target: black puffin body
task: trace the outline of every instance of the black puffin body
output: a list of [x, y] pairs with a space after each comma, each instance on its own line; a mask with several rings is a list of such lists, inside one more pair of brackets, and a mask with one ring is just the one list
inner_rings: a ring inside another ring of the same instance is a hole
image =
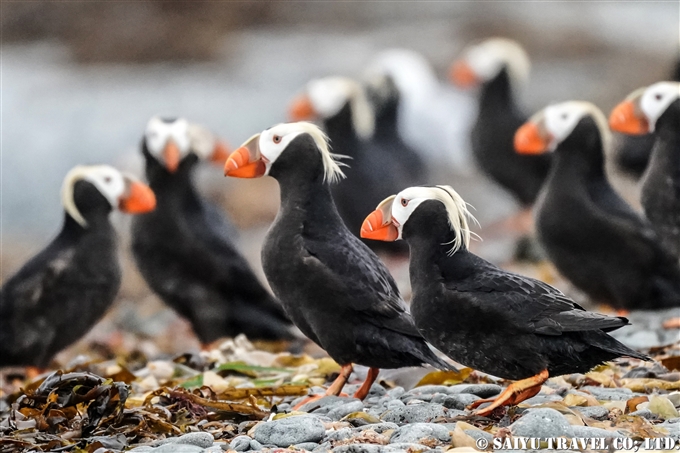
[[[607, 135], [606, 122], [600, 111], [592, 104], [574, 101], [551, 106], [540, 112], [517, 132], [516, 145], [520, 152], [537, 152], [551, 147], [555, 148], [553, 166], [543, 195], [537, 206], [536, 221], [538, 235], [548, 255], [562, 274], [593, 299], [620, 309], [655, 309], [680, 305], [680, 270], [676, 259], [662, 247], [650, 224], [636, 213], [620, 198], [607, 181], [604, 171], [603, 137]], [[548, 136], [553, 137], [554, 143], [548, 143]]]
[[[426, 168], [420, 156], [401, 139], [397, 129], [398, 93], [388, 85], [390, 81], [384, 80], [384, 86], [367, 93], [364, 87], [352, 80], [334, 77], [312, 81], [319, 89], [309, 91], [309, 96], [304, 99], [310, 104], [309, 115], [296, 114], [296, 108], [291, 109], [295, 120], [310, 119], [315, 116], [321, 116], [324, 129], [329, 138], [334, 153], [349, 157], [345, 171], [347, 178], [330, 188], [338, 210], [352, 234], [358, 236], [366, 212], [381, 200], [405, 185], [423, 183], [426, 177]], [[338, 110], [327, 115], [314, 108], [315, 97], [335, 94], [336, 83], [348, 85], [347, 92]], [[366, 244], [375, 250], [380, 250], [392, 253], [407, 253], [404, 244], [378, 243], [370, 241]], [[369, 104], [367, 96], [371, 96], [373, 103]]]
[[[410, 271], [413, 294], [411, 310], [418, 329], [429, 342], [458, 362], [490, 374], [512, 380], [525, 379], [535, 387], [532, 394], [530, 388], [519, 389], [528, 397], [538, 392], [540, 385], [548, 376], [587, 371], [603, 362], [623, 355], [643, 359], [648, 358], [624, 346], [606, 333], [628, 324], [626, 319], [605, 316], [585, 311], [558, 290], [537, 280], [506, 272], [468, 251], [465, 237], [467, 212], [463, 201], [449, 186], [407, 188], [379, 209], [382, 225], [368, 217], [367, 237], [383, 238], [396, 236], [381, 232], [389, 228], [399, 231], [410, 247]], [[459, 224], [454, 227], [450, 218], [458, 219]], [[493, 410], [486, 408], [481, 413], [485, 414]]]
[[[117, 170], [106, 166], [77, 167], [67, 176], [65, 187], [72, 187], [71, 195], [65, 196], [66, 211], [62, 230], [46, 248], [30, 260], [12, 277], [5, 283], [0, 294], [0, 366], [33, 366], [45, 368], [53, 356], [85, 335], [105, 313], [112, 304], [121, 284], [121, 272], [117, 252], [117, 237], [109, 218], [113, 205], [89, 177], [98, 177], [103, 183], [107, 178], [122, 183], [123, 177]], [[144, 186], [147, 208], [152, 209], [153, 194]]]
[[198, 194], [192, 181], [192, 173], [200, 158], [193, 152], [189, 152], [180, 160], [176, 169], [172, 172], [152, 154], [144, 139], [142, 149], [146, 162], [146, 175], [158, 198], [158, 207], [154, 212], [135, 218], [132, 227], [134, 256], [139, 269], [148, 284], [165, 302], [190, 321], [200, 341], [206, 344], [223, 337], [232, 337], [242, 333], [252, 339], [275, 340], [292, 338], [291, 326], [280, 305], [259, 281], [246, 261], [231, 242], [229, 232], [232, 228], [218, 210]]
[[[480, 169], [496, 182], [512, 194], [525, 207], [531, 206], [535, 201], [550, 169], [550, 155], [519, 155], [514, 151], [513, 142], [514, 133], [524, 122], [527, 118], [517, 107], [514, 90], [520, 76], [513, 76], [514, 66], [523, 67], [514, 72], [527, 72], [529, 63], [525, 53], [518, 44], [508, 40], [495, 38], [468, 49], [465, 57], [454, 64], [451, 75], [454, 82], [461, 86], [481, 84], [479, 98], [479, 109], [477, 118], [471, 132], [471, 143], [473, 154]], [[486, 65], [492, 60], [497, 67], [495, 75], [491, 75], [494, 71]], [[481, 63], [476, 63], [482, 55], [486, 56]]]
[[[646, 133], [653, 127], [654, 133], [642, 135], [642, 137], [653, 136], [654, 143], [648, 168], [641, 182], [641, 200], [644, 212], [661, 239], [664, 248], [680, 259], [680, 83], [661, 82], [644, 89], [638, 90], [628, 99], [617, 106], [610, 118], [610, 124], [614, 130], [625, 132]], [[638, 136], [629, 136], [632, 140]], [[633, 114], [638, 111], [638, 118]]]
[[275, 221], [267, 235], [262, 252], [264, 270], [271, 287], [282, 302], [289, 316], [305, 335], [324, 348], [335, 361], [344, 365], [339, 388], [336, 382], [329, 391], [337, 394], [349, 375], [352, 362], [373, 368], [366, 383], [356, 396], [364, 398], [377, 374], [377, 368], [395, 368], [428, 364], [441, 368], [449, 366], [436, 357], [417, 331], [392, 278], [377, 256], [345, 227], [335, 207], [327, 179], [329, 174], [338, 175], [339, 167], [331, 159], [325, 140], [319, 129], [308, 123], [291, 123], [276, 126], [263, 132], [234, 153], [243, 155], [227, 162], [227, 174], [239, 176], [238, 169], [247, 163], [267, 161], [267, 167], [249, 177], [267, 173], [278, 180], [281, 190], [281, 208]]

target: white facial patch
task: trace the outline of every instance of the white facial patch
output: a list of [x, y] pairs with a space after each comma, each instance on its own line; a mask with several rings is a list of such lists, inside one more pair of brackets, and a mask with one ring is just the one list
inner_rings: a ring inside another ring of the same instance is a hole
[[373, 133], [375, 122], [374, 112], [368, 100], [364, 89], [359, 82], [345, 77], [328, 77], [310, 81], [307, 85], [307, 95], [315, 111], [320, 117], [325, 119], [333, 117], [349, 102], [351, 103], [352, 121], [356, 132], [363, 138], [367, 138]]
[[324, 133], [314, 124], [307, 122], [297, 122], [295, 123], [285, 123], [274, 126], [264, 131], [260, 134], [258, 146], [261, 155], [264, 159], [266, 166], [266, 170], [265, 174], [269, 174], [270, 169], [273, 164], [293, 140], [299, 135], [305, 133], [310, 135], [314, 141], [321, 155], [324, 171], [324, 180], [331, 182], [336, 182], [344, 177], [344, 175], [337, 160], [345, 156], [336, 155], [330, 152], [328, 145], [328, 140]]
[[654, 131], [656, 122], [672, 103], [680, 97], [680, 83], [672, 82], [660, 82], [650, 86], [644, 90], [639, 102], [640, 109], [647, 118], [650, 129], [650, 133]]
[[189, 137], [191, 150], [201, 159], [209, 159], [212, 155], [215, 149], [217, 142], [216, 136], [206, 127], [193, 123], [189, 123], [187, 130]]
[[80, 180], [84, 180], [93, 184], [104, 197], [108, 200], [112, 207], [117, 208], [120, 199], [124, 194], [126, 190], [126, 182], [124, 176], [116, 169], [107, 165], [98, 165], [96, 166], [80, 166], [74, 167], [66, 176], [62, 188], [62, 202], [67, 212], [79, 223], [83, 226], [86, 226], [86, 222], [77, 208], [73, 196], [73, 192], [75, 183]]
[[503, 67], [507, 66], [509, 74], [514, 83], [524, 83], [528, 78], [530, 70], [530, 61], [525, 51], [519, 44], [514, 41], [502, 38], [492, 38], [470, 48], [465, 52], [465, 60], [478, 78], [484, 81], [488, 81], [496, 77]]
[[454, 253], [464, 245], [468, 248], [470, 239], [472, 233], [469, 228], [468, 219], [476, 221], [469, 211], [466, 203], [455, 190], [448, 186], [435, 186], [433, 187], [410, 187], [398, 193], [393, 200], [391, 213], [393, 222], [397, 226], [399, 234], [398, 238], [401, 239], [403, 227], [418, 206], [427, 200], [436, 200], [442, 203], [446, 210], [450, 227], [455, 234], [450, 253]]
[[604, 115], [594, 104], [583, 101], [569, 101], [549, 106], [543, 110], [543, 116], [546, 130], [551, 136], [550, 148], [553, 150], [571, 134], [581, 119], [587, 116], [591, 116], [596, 124], [605, 148], [608, 146], [610, 134], [607, 121]]
[[163, 152], [169, 140], [173, 140], [180, 152], [180, 159], [185, 157], [190, 152], [191, 146], [189, 132], [189, 124], [185, 119], [181, 118], [169, 123], [162, 120], [158, 117], [153, 117], [148, 121], [145, 133], [145, 141], [150, 154], [163, 163]]

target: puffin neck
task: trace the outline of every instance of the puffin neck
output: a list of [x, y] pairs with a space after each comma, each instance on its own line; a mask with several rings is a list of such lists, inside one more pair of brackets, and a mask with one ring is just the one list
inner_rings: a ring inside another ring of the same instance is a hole
[[377, 138], [393, 138], [397, 136], [398, 132], [398, 110], [399, 106], [398, 99], [393, 99], [391, 98], [382, 106], [376, 116], [376, 120], [374, 136]]
[[333, 223], [343, 224], [332, 197], [330, 189], [330, 184], [323, 181], [323, 175], [320, 171], [311, 178], [305, 178], [294, 174], [282, 175], [277, 178], [280, 188], [281, 213], [290, 216], [299, 218], [301, 221], [316, 217], [323, 217], [332, 219], [338, 221]]
[[593, 178], [605, 177], [604, 154], [604, 148], [601, 136], [594, 121], [589, 116], [580, 121], [570, 135], [556, 147], [552, 174], [569, 175], [575, 175], [585, 177], [586, 179]]
[[192, 180], [192, 175], [196, 162], [189, 162], [186, 160], [189, 156], [182, 161], [176, 172], [172, 173], [168, 172], [158, 161], [149, 154], [145, 153], [146, 163], [146, 175], [151, 189], [156, 193], [157, 197], [158, 209], [166, 205], [178, 202], [192, 202], [198, 200], [198, 196]]
[[673, 102], [659, 118], [656, 123], [656, 128], [655, 132], [658, 137], [668, 140], [678, 141], [680, 138], [680, 99], [678, 99]]
[[69, 213], [65, 212], [63, 226], [57, 238], [74, 240], [94, 233], [95, 234], [99, 232], [106, 232], [114, 229], [109, 219], [109, 212], [105, 212], [101, 211], [87, 217], [87, 226], [83, 226], [76, 221]]
[[514, 111], [516, 108], [512, 84], [506, 67], [503, 67], [497, 75], [492, 79], [486, 82], [482, 85], [479, 106], [480, 112], [495, 112], [499, 109], [506, 111]]
[[330, 140], [331, 145], [335, 147], [343, 154], [353, 157], [356, 142], [360, 141], [353, 122], [351, 104], [349, 100], [336, 114], [331, 117], [324, 120], [324, 128]]

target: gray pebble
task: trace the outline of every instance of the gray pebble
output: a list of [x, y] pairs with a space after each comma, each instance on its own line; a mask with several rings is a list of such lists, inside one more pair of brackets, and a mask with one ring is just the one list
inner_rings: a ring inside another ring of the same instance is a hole
[[405, 406], [404, 402], [398, 399], [394, 399], [386, 403], [385, 407], [389, 410], [390, 409], [394, 409], [396, 408]]
[[[368, 393], [366, 397], [370, 397], [379, 396], [377, 397], [383, 396], [387, 393], [386, 389], [379, 384], [374, 383]], [[361, 386], [361, 384], [351, 384], [344, 387], [343, 391], [349, 395], [353, 395]]]
[[569, 408], [578, 412], [582, 415], [596, 420], [602, 420], [608, 417], [610, 411], [606, 408], [601, 406], [590, 406], [584, 407], [578, 406], [578, 407], [574, 406]]
[[453, 395], [443, 394], [437, 394], [432, 398], [431, 402], [441, 404], [445, 407], [450, 409], [465, 410], [467, 406], [471, 404], [480, 398], [473, 394], [457, 394]]
[[324, 441], [340, 441], [348, 439], [352, 437], [353, 433], [352, 428], [342, 428], [338, 430], [328, 430], [325, 435]]
[[594, 427], [580, 426], [572, 426], [573, 432], [575, 437], [582, 438], [619, 438], [626, 437], [621, 434], [617, 432]]
[[360, 400], [356, 400], [351, 402], [345, 403], [333, 408], [327, 412], [327, 416], [333, 420], [337, 421], [350, 414], [356, 412], [362, 411], [364, 407], [362, 402]]
[[537, 409], [528, 409], [521, 418], [510, 425], [510, 429], [513, 435], [525, 437], [559, 437], [561, 436], [574, 437], [573, 431], [572, 427], [564, 416], [556, 410], [548, 408], [541, 408]]
[[384, 413], [381, 418], [383, 421], [397, 423], [397, 424], [414, 423], [427, 423], [438, 417], [445, 417], [449, 415], [449, 410], [439, 404], [432, 404], [410, 405], [389, 410]]
[[497, 395], [504, 389], [500, 386], [495, 384], [458, 384], [460, 385], [453, 386], [449, 388], [449, 394], [473, 394], [481, 398], [489, 398]]
[[138, 446], [128, 451], [130, 452], [141, 453], [145, 453], [150, 452], [155, 450], [153, 447], [149, 446]]
[[180, 436], [177, 440], [177, 444], [195, 445], [204, 448], [208, 448], [212, 446], [214, 442], [214, 438], [212, 434], [205, 432], [196, 432], [194, 433], [190, 433]]
[[277, 413], [286, 412], [291, 410], [291, 405], [288, 403], [279, 403], [276, 405], [277, 409]]
[[399, 427], [397, 424], [389, 422], [381, 422], [383, 423], [368, 424], [360, 427], [354, 428], [355, 431], [360, 432], [365, 430], [370, 429], [374, 431], [379, 434], [381, 434], [391, 429], [398, 429]]
[[431, 448], [421, 444], [413, 443], [397, 443], [395, 444], [391, 444], [383, 447], [382, 452], [387, 453], [407, 452], [412, 453], [430, 451]]
[[220, 445], [214, 445], [212, 446], [207, 448], [203, 450], [203, 453], [223, 453], [223, 451], [224, 451]]
[[250, 441], [250, 449], [253, 450], [261, 450], [263, 449], [263, 445], [259, 442], [256, 440], [254, 439]]
[[643, 410], [638, 410], [630, 413], [629, 415], [634, 416], [639, 416], [649, 420], [658, 420], [659, 416], [655, 414], [648, 409], [641, 409]]
[[339, 406], [348, 402], [349, 401], [359, 401], [353, 398], [347, 397], [341, 397], [332, 395], [328, 395], [321, 398], [315, 401], [310, 402], [305, 404], [299, 408], [299, 411], [306, 412], [313, 412], [317, 414], [325, 414], [334, 407]]
[[387, 391], [387, 395], [393, 398], [398, 398], [405, 393], [405, 389], [402, 387], [396, 387]]
[[486, 440], [491, 444], [493, 437], [494, 436], [489, 433], [484, 431], [478, 430], [468, 429], [470, 430], [465, 430], [464, 432], [475, 440], [482, 438]]
[[234, 438], [229, 444], [229, 448], [238, 452], [246, 451], [250, 448], [250, 444], [252, 439], [248, 436], [244, 435], [241, 435]]
[[345, 445], [337, 447], [332, 450], [333, 453], [382, 453], [382, 447], [378, 445], [372, 444], [353, 444], [351, 445]]
[[445, 393], [449, 393], [450, 386], [440, 385], [426, 385], [414, 388], [404, 394], [416, 395], [425, 394]]
[[325, 428], [319, 418], [312, 416], [295, 416], [283, 418], [278, 420], [262, 423], [255, 428], [254, 439], [263, 444], [273, 444], [282, 447], [308, 442], [318, 442], [322, 440], [325, 434]]
[[619, 340], [628, 346], [634, 349], [645, 349], [661, 345], [660, 344], [660, 339], [658, 334], [656, 331], [646, 330], [640, 330], [624, 337], [619, 338]]
[[597, 400], [604, 401], [624, 401], [629, 399], [635, 396], [631, 390], [627, 388], [607, 388], [591, 386], [585, 386], [580, 390], [585, 390], [592, 394]]
[[316, 447], [313, 452], [324, 453], [331, 451], [332, 446], [330, 442], [324, 442]]
[[522, 402], [522, 404], [526, 404], [530, 406], [534, 406], [543, 404], [556, 401], [562, 401], [563, 397], [557, 394], [541, 395], [540, 394], [529, 398]]
[[308, 442], [304, 443], [296, 444], [295, 447], [301, 449], [309, 451], [312, 451], [316, 449], [319, 445], [319, 444], [312, 442]]
[[153, 450], [153, 453], [202, 453], [205, 448], [194, 445], [188, 444], [172, 443], [168, 443], [158, 447]]
[[443, 442], [450, 442], [451, 438], [448, 429], [438, 424], [430, 423], [415, 423], [403, 426], [397, 429], [390, 439], [390, 443], [416, 443], [421, 439], [431, 437]]

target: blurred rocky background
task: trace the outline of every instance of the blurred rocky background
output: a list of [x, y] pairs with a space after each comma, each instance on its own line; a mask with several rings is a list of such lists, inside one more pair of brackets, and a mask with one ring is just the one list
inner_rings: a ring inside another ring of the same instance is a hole
[[[310, 78], [333, 74], [360, 75], [378, 51], [400, 46], [421, 52], [430, 62], [444, 84], [448, 67], [467, 42], [498, 34], [515, 39], [525, 46], [534, 63], [530, 82], [522, 96], [528, 113], [556, 100], [581, 99], [593, 101], [606, 112], [629, 91], [666, 77], [678, 56], [680, 4], [676, 2], [346, 2], [238, 2], [162, 1], [128, 2], [90, 1], [2, 2], [2, 132], [0, 221], [2, 256], [0, 274], [6, 278], [59, 229], [62, 218], [59, 191], [63, 176], [75, 164], [105, 162], [142, 174], [138, 147], [147, 118], [155, 114], [183, 116], [208, 126], [234, 146], [256, 132], [286, 119], [287, 102]], [[131, 344], [154, 351], [180, 351], [197, 345], [187, 326], [150, 294], [128, 257], [119, 306], [89, 337], [107, 344]], [[243, 230], [238, 242], [247, 256], [257, 263], [261, 238], [276, 211], [278, 199], [273, 181], [236, 181], [223, 179], [220, 168], [204, 168], [199, 179], [203, 190], [223, 205]], [[452, 184], [474, 206], [483, 228], [515, 210], [510, 198], [471, 170], [441, 166], [433, 182]], [[499, 263], [508, 259], [513, 245], [502, 236], [489, 237], [480, 230], [485, 243], [476, 245], [482, 255]], [[407, 274], [402, 265], [394, 269], [403, 284]], [[117, 219], [125, 245], [126, 219]]]

